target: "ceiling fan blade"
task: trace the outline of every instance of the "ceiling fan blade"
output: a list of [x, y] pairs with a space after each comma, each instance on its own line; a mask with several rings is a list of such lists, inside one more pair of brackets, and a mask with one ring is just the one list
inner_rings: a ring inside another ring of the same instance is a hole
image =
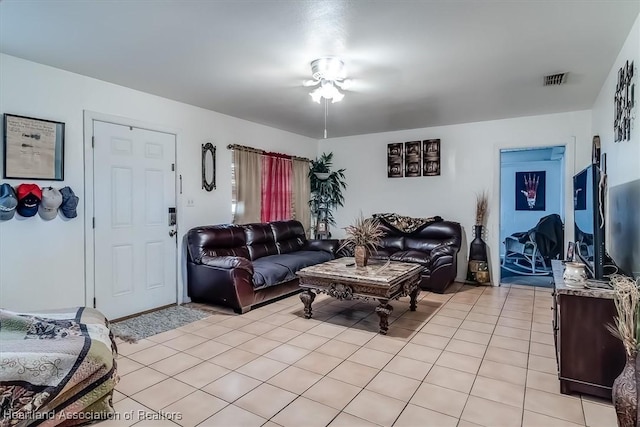
[[303, 82], [303, 86], [306, 87], [312, 87], [318, 85], [320, 82], [320, 80], [304, 80]]

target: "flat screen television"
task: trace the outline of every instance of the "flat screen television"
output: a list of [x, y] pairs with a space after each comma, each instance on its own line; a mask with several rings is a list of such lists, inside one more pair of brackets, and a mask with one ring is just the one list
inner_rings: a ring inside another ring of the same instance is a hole
[[605, 245], [604, 190], [601, 184], [601, 170], [595, 165], [591, 165], [574, 176], [573, 181], [575, 243], [575, 253], [577, 260], [585, 264], [591, 278], [600, 280], [604, 279]]

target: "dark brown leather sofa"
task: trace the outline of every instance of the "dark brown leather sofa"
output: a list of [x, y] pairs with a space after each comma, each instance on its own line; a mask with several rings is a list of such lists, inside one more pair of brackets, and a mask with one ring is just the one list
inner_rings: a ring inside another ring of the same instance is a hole
[[330, 260], [334, 258], [338, 245], [338, 240], [307, 240], [301, 223], [293, 220], [267, 223], [260, 223], [241, 225], [220, 225], [196, 227], [187, 232], [187, 265], [188, 295], [193, 301], [224, 305], [233, 308], [236, 312], [244, 313], [250, 310], [252, 306], [299, 290], [296, 272], [302, 268]]
[[382, 238], [382, 243], [376, 253], [371, 254], [371, 259], [389, 259], [396, 261], [419, 263], [425, 267], [420, 284], [421, 288], [439, 293], [443, 293], [449, 284], [453, 282], [457, 273], [457, 257], [461, 244], [461, 227], [459, 223], [444, 220], [438, 217], [435, 221], [411, 233], [405, 233], [395, 228], [383, 220], [380, 220], [380, 227], [386, 235]]

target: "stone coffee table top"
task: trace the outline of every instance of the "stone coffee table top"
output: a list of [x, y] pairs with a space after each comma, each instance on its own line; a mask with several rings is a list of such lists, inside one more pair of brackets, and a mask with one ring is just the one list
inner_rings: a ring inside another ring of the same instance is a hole
[[312, 318], [312, 306], [316, 293], [325, 293], [339, 300], [364, 299], [376, 298], [380, 304], [375, 310], [380, 318], [380, 327], [379, 332], [384, 335], [388, 329], [388, 318], [393, 310], [392, 306], [388, 304], [389, 300], [396, 299], [405, 296], [410, 296], [410, 310], [415, 312], [420, 289], [418, 285], [423, 268], [420, 264], [389, 261], [373, 260], [365, 267], [355, 267], [354, 258], [348, 257], [330, 261], [302, 269], [297, 273], [300, 278], [300, 286], [304, 290], [300, 293], [300, 298], [304, 305], [305, 318]]
[[380, 260], [369, 260], [367, 267], [356, 267], [355, 262], [353, 257], [345, 257], [301, 269], [296, 273], [301, 277], [309, 276], [316, 277], [349, 279], [370, 284], [388, 285], [392, 283], [414, 274], [418, 271], [424, 269], [421, 265], [414, 263], [408, 263], [392, 261], [388, 262]]

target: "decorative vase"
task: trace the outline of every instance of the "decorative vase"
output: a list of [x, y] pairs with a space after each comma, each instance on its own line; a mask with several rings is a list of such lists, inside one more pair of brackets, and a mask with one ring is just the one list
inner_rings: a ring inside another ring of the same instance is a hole
[[484, 270], [480, 271], [477, 271], [475, 274], [476, 280], [477, 282], [482, 284], [489, 283], [490, 281], [490, 275], [488, 270]]
[[482, 239], [482, 235], [483, 225], [474, 225], [474, 231], [475, 237], [470, 245], [469, 256], [469, 260], [480, 261], [488, 262], [487, 255], [487, 250], [485, 242]]
[[566, 262], [565, 265], [565, 269], [563, 275], [563, 279], [566, 285], [571, 286], [582, 286], [585, 282], [587, 278], [585, 267], [585, 264], [574, 262]]
[[631, 355], [627, 355], [626, 363], [620, 375], [614, 381], [612, 389], [612, 399], [616, 412], [619, 427], [635, 427], [638, 416], [638, 401], [637, 390], [636, 367], [637, 351], [634, 351]]
[[367, 265], [369, 256], [367, 248], [364, 246], [356, 246], [354, 252], [355, 263], [357, 267], [364, 267]]

